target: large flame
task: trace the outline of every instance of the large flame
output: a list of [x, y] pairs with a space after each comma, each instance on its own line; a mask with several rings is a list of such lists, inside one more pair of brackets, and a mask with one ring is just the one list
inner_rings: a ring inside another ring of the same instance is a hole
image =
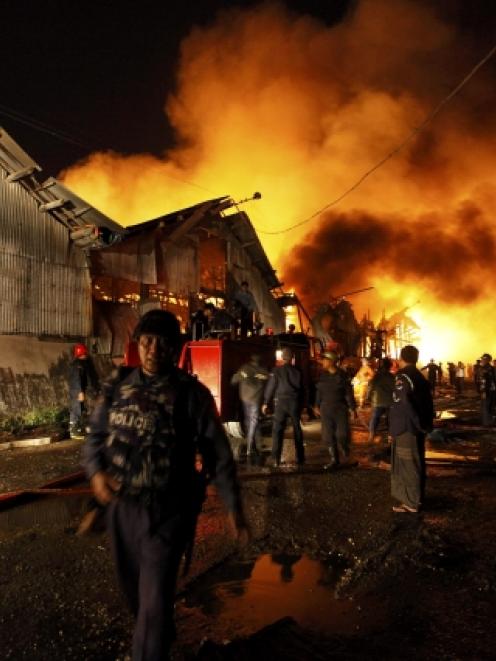
[[299, 222], [335, 198], [402, 141], [483, 54], [455, 24], [445, 21], [424, 3], [405, 0], [363, 0], [342, 23], [330, 27], [313, 18], [291, 13], [280, 4], [263, 4], [251, 10], [236, 9], [219, 15], [210, 26], [194, 29], [182, 45], [176, 93], [167, 99], [166, 112], [178, 135], [178, 146], [159, 159], [148, 155], [125, 156], [101, 152], [63, 173], [67, 184], [101, 210], [125, 224], [150, 218], [221, 194], [241, 199], [259, 189], [264, 198], [247, 208], [267, 252], [288, 287], [294, 286], [309, 307], [350, 289], [374, 285], [375, 291], [352, 299], [358, 315], [370, 310], [372, 318], [415, 303], [410, 314], [422, 326], [421, 359], [469, 360], [482, 351], [496, 350], [492, 329], [492, 293], [496, 253], [492, 217], [496, 204], [494, 165], [496, 126], [485, 70], [480, 72], [426, 130], [330, 211], [293, 231], [272, 236], [265, 234]]

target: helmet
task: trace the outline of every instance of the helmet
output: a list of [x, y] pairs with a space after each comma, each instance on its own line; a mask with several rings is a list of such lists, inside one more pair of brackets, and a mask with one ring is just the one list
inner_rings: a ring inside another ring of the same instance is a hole
[[179, 323], [175, 315], [168, 311], [159, 309], [154, 309], [144, 314], [139, 321], [133, 333], [133, 340], [139, 340], [140, 335], [155, 335], [166, 338], [172, 347], [179, 348], [181, 343], [181, 336]]
[[320, 354], [321, 359], [327, 359], [333, 362], [338, 362], [339, 358], [338, 354], [332, 351], [325, 351]]
[[88, 350], [86, 346], [86, 345], [79, 343], [74, 346], [73, 353], [75, 358], [79, 358], [88, 355]]

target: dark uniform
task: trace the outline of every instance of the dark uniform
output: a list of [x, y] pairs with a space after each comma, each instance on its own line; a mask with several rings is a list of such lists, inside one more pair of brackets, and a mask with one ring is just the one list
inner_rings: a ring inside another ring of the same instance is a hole
[[368, 389], [368, 397], [370, 397], [372, 411], [369, 423], [369, 439], [373, 440], [380, 420], [383, 414], [386, 418], [386, 422], [388, 425], [390, 407], [392, 403], [392, 396], [395, 385], [395, 379], [388, 368], [380, 367], [369, 383]]
[[432, 394], [434, 397], [435, 393], [436, 384], [441, 381], [441, 377], [442, 373], [441, 368], [435, 363], [431, 360], [429, 364], [422, 368], [422, 371], [427, 371], [427, 378], [429, 383], [431, 387]]
[[[70, 436], [83, 436], [85, 432], [86, 418], [88, 411], [88, 404], [87, 399], [88, 391], [91, 390], [93, 395], [97, 394], [99, 387], [98, 377], [91, 358], [74, 358], [70, 364], [68, 381], [69, 387], [70, 416], [69, 420]], [[79, 399], [80, 392], [84, 394], [85, 398], [82, 402]]]
[[272, 438], [272, 458], [277, 466], [281, 460], [284, 433], [288, 417], [292, 422], [297, 464], [303, 464], [305, 460], [303, 440], [303, 435], [300, 422], [301, 402], [303, 392], [302, 375], [300, 371], [288, 363], [275, 368], [269, 377], [264, 396], [265, 405], [269, 403], [274, 396], [275, 403], [274, 408]]
[[496, 382], [495, 371], [492, 365], [488, 363], [484, 363], [479, 366], [477, 373], [476, 387], [481, 399], [481, 424], [484, 426], [492, 426], [493, 422], [493, 410], [495, 402], [496, 392]]
[[391, 480], [392, 496], [413, 510], [417, 510], [423, 501], [425, 488], [425, 435], [433, 429], [434, 410], [431, 390], [429, 384], [418, 369], [413, 364], [408, 364], [396, 373], [395, 386], [393, 393], [393, 402], [390, 409], [390, 432], [393, 437], [391, 465]]
[[240, 320], [240, 333], [241, 337], [246, 337], [249, 333], [253, 333], [254, 329], [254, 317], [258, 311], [258, 308], [254, 297], [252, 293], [248, 288], [247, 282], [246, 286], [237, 291], [234, 297], [233, 301], [237, 307]]
[[195, 379], [174, 367], [165, 374], [147, 375], [138, 367], [122, 378], [122, 373], [104, 385], [102, 397], [90, 420], [90, 428], [83, 454], [84, 465], [89, 479], [101, 470], [110, 473], [121, 485], [118, 494], [107, 507], [108, 525], [111, 537], [111, 545], [120, 581], [136, 619], [133, 641], [133, 660], [158, 661], [166, 657], [174, 636], [173, 611], [176, 579], [182, 554], [192, 542], [196, 521], [205, 493], [205, 479], [195, 466], [197, 454], [201, 454], [204, 470], [213, 478], [229, 510], [238, 516], [242, 516], [232, 452], [209, 391]]
[[356, 410], [356, 404], [352, 386], [347, 374], [342, 368], [337, 368], [336, 372], [332, 373], [327, 370], [323, 371], [317, 384], [316, 399], [316, 406], [319, 407], [322, 423], [322, 438], [328, 446], [332, 465], [339, 464], [339, 448], [346, 460], [350, 453], [350, 436], [349, 409]]

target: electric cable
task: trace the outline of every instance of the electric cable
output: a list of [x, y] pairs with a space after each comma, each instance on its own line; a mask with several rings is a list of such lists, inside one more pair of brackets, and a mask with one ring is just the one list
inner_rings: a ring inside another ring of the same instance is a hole
[[299, 227], [309, 222], [331, 207], [336, 205], [360, 186], [367, 178], [398, 153], [432, 121], [449, 101], [462, 89], [475, 74], [496, 52], [496, 44], [490, 50], [472, 69], [452, 91], [445, 97], [441, 101], [409, 135], [396, 147], [388, 153], [378, 162], [361, 176], [356, 182], [339, 196], [329, 203], [303, 220], [297, 223], [283, 229], [275, 231], [257, 230], [259, 234], [274, 235], [283, 234]]
[[[0, 104], [0, 114], [25, 125], [35, 130], [46, 133], [61, 140], [77, 146], [87, 151], [98, 152], [105, 151], [105, 149], [94, 145], [89, 141], [83, 142], [78, 139], [73, 137], [67, 133], [59, 130], [34, 118]], [[202, 190], [215, 196], [216, 194], [211, 190], [197, 183], [166, 173], [163, 173], [167, 178]]]

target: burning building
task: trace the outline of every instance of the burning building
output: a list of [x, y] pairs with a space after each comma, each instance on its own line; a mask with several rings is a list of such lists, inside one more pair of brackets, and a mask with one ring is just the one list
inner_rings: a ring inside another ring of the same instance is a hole
[[100, 364], [122, 353], [140, 313], [152, 307], [170, 308], [178, 317], [184, 330], [199, 299], [207, 298], [222, 306], [243, 280], [248, 281], [265, 324], [277, 332], [284, 331], [284, 314], [272, 293], [280, 284], [248, 217], [229, 197], [219, 197], [161, 217], [125, 228], [98, 211], [57, 180], [51, 178], [40, 184], [37, 176], [40, 168], [4, 130], [0, 130], [0, 413], [66, 404], [66, 370], [73, 342], [86, 341]]
[[[241, 197], [247, 189], [259, 189], [265, 194], [251, 216], [266, 251], [288, 288], [295, 288], [308, 310], [329, 298], [329, 293], [374, 285], [373, 294], [352, 300], [360, 318], [368, 309], [376, 320], [384, 309], [394, 311], [421, 300], [410, 315], [421, 328], [423, 358], [468, 359], [485, 350], [495, 353], [491, 325], [480, 320], [493, 318], [492, 286], [496, 249], [493, 215], [496, 194], [493, 165], [496, 139], [496, 116], [492, 109], [494, 56], [414, 139], [407, 139], [492, 46], [494, 19], [485, 21], [485, 3], [363, 0], [351, 3], [345, 19], [330, 25], [304, 11], [290, 11], [281, 3], [257, 3], [245, 8], [235, 6], [192, 30], [180, 46], [175, 89], [164, 100], [167, 119], [178, 140], [162, 157], [98, 152], [64, 172], [64, 181], [81, 195], [91, 199], [110, 216], [134, 223], [139, 207], [143, 217], [156, 217], [165, 209], [184, 208], [197, 202], [198, 184], [213, 198], [224, 191]], [[482, 36], [472, 32], [476, 23], [485, 28]]]
[[180, 321], [183, 331], [187, 328], [191, 312], [196, 309], [200, 300], [213, 301], [217, 306], [226, 307], [243, 281], [248, 281], [264, 324], [278, 332], [284, 331], [284, 314], [271, 292], [280, 284], [246, 213], [239, 210], [229, 197], [218, 198], [126, 228], [126, 235], [120, 243], [91, 253], [96, 332], [100, 351], [114, 355], [121, 355], [139, 313], [152, 307], [162, 307], [173, 311]]

